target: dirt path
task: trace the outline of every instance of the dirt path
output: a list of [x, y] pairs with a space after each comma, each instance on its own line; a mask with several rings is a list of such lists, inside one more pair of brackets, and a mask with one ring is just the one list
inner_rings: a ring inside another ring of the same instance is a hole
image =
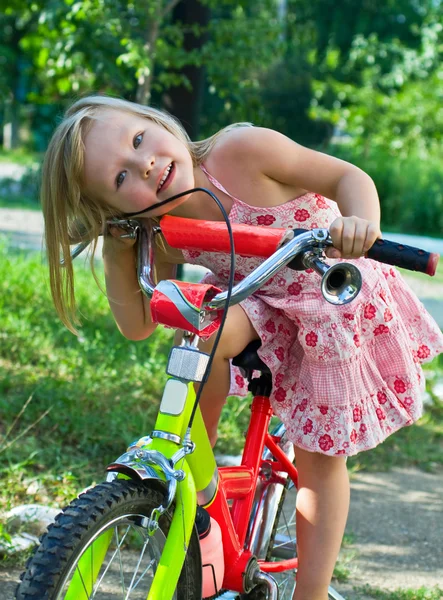
[[387, 473], [362, 473], [354, 476], [351, 485], [351, 509], [346, 530], [354, 540], [348, 551], [355, 551], [355, 557], [350, 564], [351, 574], [350, 583], [335, 586], [348, 600], [357, 600], [365, 598], [352, 591], [354, 586], [360, 587], [366, 584], [386, 590], [405, 588], [443, 586], [443, 470], [438, 474], [430, 474], [410, 468], [392, 470]]

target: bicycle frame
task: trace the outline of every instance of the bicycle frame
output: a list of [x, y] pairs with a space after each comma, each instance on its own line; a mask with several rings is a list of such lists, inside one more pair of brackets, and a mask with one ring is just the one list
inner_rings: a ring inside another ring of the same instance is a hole
[[[251, 408], [251, 419], [246, 438], [241, 466], [217, 468], [199, 407], [191, 432], [191, 439], [196, 443], [194, 451], [186, 455], [180, 468], [186, 473], [185, 479], [177, 482], [176, 503], [171, 528], [147, 600], [168, 600], [172, 597], [180, 575], [195, 518], [197, 500], [221, 526], [225, 567], [224, 588], [240, 592], [245, 591], [245, 575], [258, 566], [261, 571], [271, 573], [297, 568], [297, 558], [276, 563], [261, 561], [257, 563], [251, 552], [244, 547], [254, 494], [262, 463], [262, 456], [265, 446], [277, 460], [265, 462], [272, 471], [265, 476], [275, 482], [285, 483], [280, 474], [285, 472], [297, 485], [297, 471], [292, 463], [278, 445], [278, 441], [268, 433], [268, 425], [273, 412], [267, 396], [254, 396]], [[180, 379], [170, 378], [167, 383], [160, 407], [152, 439], [147, 443], [136, 444], [141, 452], [159, 451], [169, 460], [177, 452], [178, 440], [186, 437], [186, 428], [195, 395], [192, 383], [186, 385]], [[129, 464], [122, 458], [108, 468], [113, 471], [120, 469], [127, 476], [129, 468], [140, 470], [144, 458]], [[170, 393], [174, 394], [174, 410], [180, 414], [171, 415]], [[158, 478], [164, 479], [165, 474], [158, 469]]]

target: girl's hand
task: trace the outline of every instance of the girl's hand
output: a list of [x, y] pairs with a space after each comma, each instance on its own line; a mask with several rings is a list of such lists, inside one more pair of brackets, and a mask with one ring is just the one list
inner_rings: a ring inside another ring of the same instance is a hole
[[335, 219], [329, 228], [329, 230], [334, 246], [327, 249], [325, 253], [329, 258], [358, 258], [365, 255], [375, 242], [382, 235], [378, 224], [355, 216], [349, 217], [339, 217]]

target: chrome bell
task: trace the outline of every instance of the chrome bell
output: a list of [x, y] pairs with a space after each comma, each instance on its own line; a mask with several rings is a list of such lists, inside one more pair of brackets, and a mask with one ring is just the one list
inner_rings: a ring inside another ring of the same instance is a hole
[[337, 305], [342, 305], [351, 302], [358, 294], [362, 286], [362, 278], [359, 269], [350, 263], [339, 263], [329, 267], [323, 274], [321, 284], [321, 290], [325, 299], [332, 304]]

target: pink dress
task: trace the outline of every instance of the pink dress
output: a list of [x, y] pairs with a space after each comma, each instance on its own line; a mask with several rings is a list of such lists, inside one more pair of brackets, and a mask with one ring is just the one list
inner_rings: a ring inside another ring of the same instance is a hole
[[[258, 353], [271, 370], [273, 379], [271, 402], [276, 414], [286, 426], [290, 440], [299, 448], [329, 455], [351, 455], [374, 447], [396, 430], [417, 420], [422, 415], [422, 399], [425, 381], [420, 363], [431, 359], [443, 351], [443, 335], [436, 323], [406, 284], [396, 269], [368, 259], [351, 260], [362, 272], [363, 287], [356, 299], [348, 305], [336, 306], [328, 303], [321, 294], [319, 275], [312, 271], [295, 271], [285, 267], [257, 292], [241, 303], [261, 339], [262, 344]], [[234, 199], [230, 215], [231, 222], [274, 227], [325, 228], [340, 214], [336, 203], [314, 193], [308, 193], [296, 199], [272, 208], [253, 207], [232, 196], [202, 167], [213, 184]], [[212, 272], [205, 277], [205, 281], [226, 289], [230, 263], [229, 255], [206, 252], [183, 251], [188, 262], [206, 267]], [[263, 259], [238, 256], [234, 281], [239, 281], [252, 271]], [[231, 394], [247, 395], [247, 382], [234, 367], [231, 374]], [[327, 260], [331, 264], [339, 261]]]

